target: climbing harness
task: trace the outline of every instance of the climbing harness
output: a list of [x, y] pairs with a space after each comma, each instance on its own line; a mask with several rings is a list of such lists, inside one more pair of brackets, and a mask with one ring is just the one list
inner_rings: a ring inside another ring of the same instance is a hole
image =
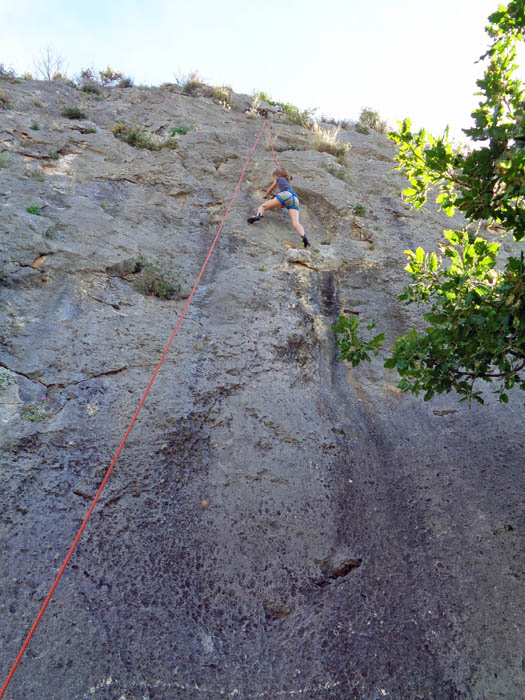
[[274, 159], [278, 164], [271, 139], [271, 127], [266, 119], [259, 131], [245, 164], [231, 199], [196, 280], [181, 314], [156, 367], [118, 448], [82, 523], [43, 603], [0, 691], [0, 700], [3, 698], [8, 686], [51, 599], [72, 555], [83, 533], [122, 450], [168, 352], [206, 268], [222, 229], [238, 193], [244, 176], [265, 128], [268, 128]]

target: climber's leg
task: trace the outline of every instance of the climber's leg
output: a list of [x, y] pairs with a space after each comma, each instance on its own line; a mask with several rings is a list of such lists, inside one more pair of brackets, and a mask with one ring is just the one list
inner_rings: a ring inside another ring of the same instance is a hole
[[296, 209], [288, 209], [289, 214], [293, 225], [300, 237], [303, 238], [305, 234], [304, 229], [299, 220], [299, 211]]
[[257, 210], [257, 216], [263, 216], [264, 212], [272, 209], [280, 209], [282, 205], [280, 201], [274, 197], [272, 199], [261, 204]]

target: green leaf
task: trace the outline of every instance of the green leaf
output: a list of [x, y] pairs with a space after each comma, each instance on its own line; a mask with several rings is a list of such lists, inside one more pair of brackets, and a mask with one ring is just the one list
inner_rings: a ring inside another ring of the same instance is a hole
[[460, 241], [460, 238], [457, 232], [453, 230], [447, 230], [443, 232], [444, 237], [451, 243], [454, 245], [459, 245]]
[[449, 316], [445, 314], [425, 313], [423, 318], [429, 323], [435, 325], [441, 325], [445, 323], [449, 320]]

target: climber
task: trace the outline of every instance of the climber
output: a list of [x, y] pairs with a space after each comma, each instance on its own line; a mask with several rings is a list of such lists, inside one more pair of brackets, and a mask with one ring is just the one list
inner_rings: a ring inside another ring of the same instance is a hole
[[294, 227], [299, 235], [302, 239], [304, 248], [307, 248], [310, 244], [305, 234], [304, 229], [299, 220], [299, 200], [297, 195], [293, 190], [290, 181], [292, 178], [284, 168], [278, 168], [273, 173], [273, 182], [264, 195], [265, 200], [269, 196], [277, 186], [277, 192], [270, 200], [260, 205], [255, 216], [247, 219], [248, 223], [252, 224], [261, 219], [265, 211], [272, 209], [279, 209], [284, 206], [287, 209]]

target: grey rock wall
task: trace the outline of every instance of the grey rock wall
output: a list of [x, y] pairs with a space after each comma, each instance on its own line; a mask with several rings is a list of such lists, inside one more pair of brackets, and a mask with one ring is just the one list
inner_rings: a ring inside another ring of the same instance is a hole
[[[426, 403], [398, 392], [396, 375], [377, 361], [352, 371], [339, 362], [331, 326], [341, 311], [375, 319], [390, 341], [414, 321], [396, 299], [405, 281], [402, 250], [419, 245], [431, 250], [450, 223], [431, 206], [415, 214], [398, 197], [404, 180], [393, 168], [394, 148], [384, 136], [346, 130], [339, 137], [351, 144], [344, 181], [329, 173], [339, 167], [332, 156], [311, 150], [278, 152], [279, 160], [292, 172], [312, 250], [302, 251], [285, 212], [268, 215], [254, 227], [246, 223], [272, 178], [273, 159], [264, 142], [258, 148], [192, 304], [90, 522], [5, 697], [11, 700], [186, 700], [303, 698], [307, 700], [516, 700], [523, 696], [523, 561], [520, 550], [523, 521], [524, 399], [517, 393], [505, 407], [487, 397], [487, 406], [469, 408], [451, 395]], [[106, 89], [100, 100], [54, 82], [4, 83], [14, 109], [0, 112], [0, 150], [11, 159], [0, 171], [1, 300], [0, 389], [1, 482], [0, 671], [5, 677], [88, 508], [177, 321], [262, 122], [244, 113], [246, 98], [235, 96], [233, 110], [168, 88]], [[140, 124], [163, 139], [177, 124], [192, 127], [173, 150], [143, 151], [115, 139], [110, 128], [119, 120]], [[158, 261], [181, 281], [181, 299], [163, 300], [136, 291], [138, 257]], [[271, 115], [276, 145], [308, 145], [308, 132]], [[89, 118], [74, 122], [61, 116], [64, 106], [81, 105]], [[365, 218], [350, 213], [356, 202], [367, 207]], [[31, 203], [40, 207], [40, 217], [25, 211]]]

